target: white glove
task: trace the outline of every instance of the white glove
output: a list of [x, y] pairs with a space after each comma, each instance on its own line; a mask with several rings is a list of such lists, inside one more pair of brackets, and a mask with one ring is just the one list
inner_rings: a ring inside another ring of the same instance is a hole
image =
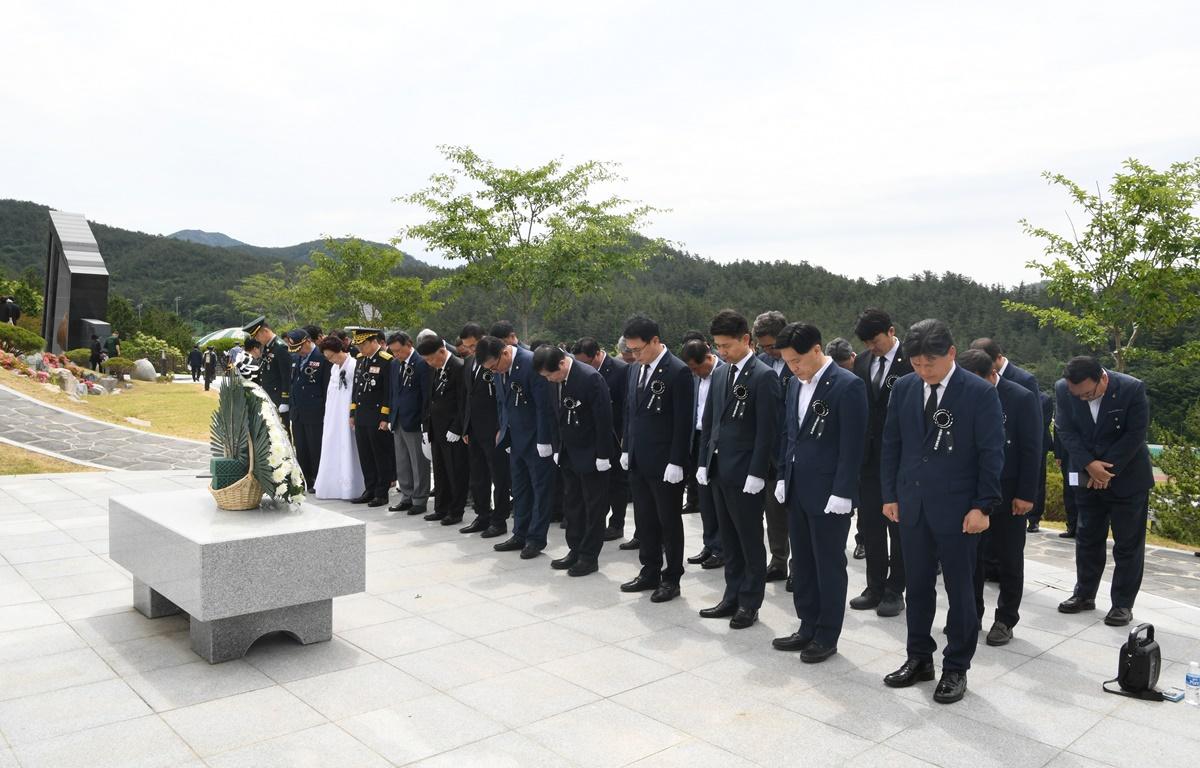
[[839, 514], [837, 515], [849, 514], [853, 511], [852, 506], [852, 500], [837, 496], [831, 495], [828, 500], [824, 510], [826, 514]]
[[555, 452], [552, 456], [552, 459], [555, 465], [559, 465], [559, 453]]
[[629, 452], [623, 452], [620, 457], [619, 461], [620, 465], [623, 470], [628, 471], [629, 467]]
[[684, 475], [682, 467], [672, 464], [668, 464], [665, 469], [663, 481], [673, 485], [682, 482]]
[[743, 489], [743, 493], [752, 495], [761, 492], [765, 486], [765, 482], [763, 479], [753, 476], [748, 476]]
[[544, 458], [551, 457], [553, 453], [552, 445], [548, 444], [537, 444], [537, 452], [540, 457]]
[[774, 493], [775, 498], [779, 504], [785, 504], [785, 481], [782, 480], [777, 481]]
[[447, 431], [445, 437], [448, 443], [456, 443], [461, 439], [460, 435], [456, 434], [451, 431]]
[[611, 470], [611, 462], [607, 459], [597, 458], [595, 464], [598, 472], [603, 472]]
[[422, 435], [422, 440], [421, 449], [422, 453], [427, 460], [432, 460], [432, 452], [428, 434], [423, 432]]
[[288, 413], [289, 409], [289, 405], [285, 403], [278, 406], [278, 410], [280, 414], [284, 414]]
[[702, 486], [707, 486], [709, 483], [706, 467], [701, 466], [697, 468], [695, 475], [697, 483]]
[[511, 447], [506, 447], [505, 449], [505, 453], [508, 455], [511, 455]]

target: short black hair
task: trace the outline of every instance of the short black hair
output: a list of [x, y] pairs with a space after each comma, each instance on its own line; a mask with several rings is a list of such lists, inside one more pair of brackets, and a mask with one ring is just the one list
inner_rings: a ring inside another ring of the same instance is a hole
[[978, 348], [971, 348], [956, 356], [956, 364], [966, 370], [983, 378], [989, 378], [994, 369], [994, 360], [985, 350]]
[[504, 349], [508, 345], [500, 338], [490, 335], [481, 338], [476, 346], [476, 361], [481, 365], [499, 359]]
[[551, 344], [546, 344], [537, 348], [533, 355], [533, 367], [535, 372], [541, 373], [543, 372], [548, 373], [557, 371], [561, 363], [565, 359], [566, 354], [563, 350], [556, 346]]
[[439, 349], [444, 348], [444, 340], [439, 336], [435, 335], [431, 335], [424, 338], [417, 344], [416, 351], [419, 355], [424, 356], [433, 354]]
[[775, 348], [780, 349], [789, 348], [801, 354], [806, 354], [812, 350], [814, 346], [822, 347], [821, 331], [813, 325], [799, 322], [795, 322], [786, 325], [781, 329], [776, 337]]
[[534, 339], [528, 343], [530, 350], [535, 350], [542, 346], [549, 345], [554, 346], [552, 342], [542, 339]]
[[573, 354], [581, 354], [589, 358], [594, 358], [599, 355], [601, 348], [597, 340], [592, 337], [585, 336], [577, 340], [573, 347]]
[[991, 338], [984, 337], [973, 340], [968, 348], [971, 350], [981, 350], [987, 354], [993, 363], [998, 361], [998, 358], [1004, 354], [1004, 352], [1000, 344]]
[[1073, 384], [1079, 384], [1086, 380], [1099, 382], [1103, 375], [1103, 369], [1098, 360], [1090, 356], [1077, 356], [1070, 359], [1066, 364], [1064, 371], [1064, 379]]
[[484, 328], [480, 323], [472, 321], [465, 324], [459, 334], [460, 338], [464, 340], [469, 339], [480, 339], [486, 335]]
[[626, 321], [622, 334], [626, 340], [633, 338], [639, 339], [647, 343], [651, 342], [655, 337], [661, 339], [661, 331], [658, 323], [643, 315], [635, 315]]
[[825, 353], [838, 363], [848, 360], [855, 355], [853, 347], [849, 341], [841, 337], [837, 337], [829, 342], [826, 346]]
[[701, 331], [693, 329], [690, 329], [683, 334], [682, 341], [685, 344], [696, 339], [707, 343], [708, 340], [706, 335]]
[[412, 345], [412, 339], [408, 334], [402, 331], [398, 331], [391, 334], [387, 337], [387, 344], [390, 345], [394, 343], [398, 343], [402, 346], [408, 346]]
[[253, 338], [248, 338], [245, 342], [243, 346], [244, 350], [248, 352], [254, 349], [261, 348], [263, 345], [258, 340]]
[[308, 335], [310, 339], [315, 340], [322, 336], [322, 332], [320, 326], [313, 324], [303, 326], [303, 328]]
[[500, 320], [493, 324], [488, 335], [501, 339], [505, 339], [515, 334], [515, 326], [511, 321], [505, 320]]
[[703, 363], [712, 351], [707, 342], [702, 339], [691, 339], [684, 343], [681, 349], [680, 356], [683, 361], [698, 364]]
[[927, 319], [919, 321], [909, 328], [903, 342], [903, 349], [905, 356], [911, 359], [918, 356], [926, 356], [941, 357], [949, 353], [950, 348], [954, 346], [954, 342], [948, 326], [942, 321], [935, 319]]
[[894, 323], [888, 313], [880, 309], [874, 308], [866, 308], [857, 318], [854, 331], [855, 335], [862, 341], [868, 341], [894, 327]]
[[732, 309], [725, 309], [717, 313], [713, 318], [710, 324], [710, 334], [715, 337], [719, 335], [736, 338], [740, 338], [750, 333], [750, 325], [744, 316]]
[[762, 336], [777, 337], [787, 324], [786, 317], [780, 311], [768, 311], [760, 314], [756, 317], [753, 326], [753, 334], [756, 339]]

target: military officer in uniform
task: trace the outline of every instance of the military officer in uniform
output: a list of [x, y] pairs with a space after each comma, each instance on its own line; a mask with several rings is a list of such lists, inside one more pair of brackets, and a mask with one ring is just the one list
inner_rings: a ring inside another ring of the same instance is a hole
[[243, 327], [243, 331], [262, 345], [262, 354], [260, 364], [260, 383], [278, 409], [280, 416], [287, 428], [289, 423], [289, 395], [291, 387], [292, 357], [285, 342], [277, 336], [267, 323], [265, 316], [260, 316]]
[[292, 374], [289, 413], [291, 417], [292, 433], [298, 462], [304, 475], [309, 493], [313, 493], [320, 459], [325, 410], [325, 402], [330, 376], [331, 364], [317, 348], [314, 341], [305, 329], [295, 329], [287, 334], [289, 350], [296, 356]]
[[367, 503], [371, 508], [388, 504], [388, 491], [395, 477], [394, 447], [390, 428], [392, 368], [395, 360], [382, 346], [384, 339], [382, 331], [377, 329], [355, 327], [346, 329], [360, 350], [356, 365], [350, 415], [366, 490], [352, 503]]

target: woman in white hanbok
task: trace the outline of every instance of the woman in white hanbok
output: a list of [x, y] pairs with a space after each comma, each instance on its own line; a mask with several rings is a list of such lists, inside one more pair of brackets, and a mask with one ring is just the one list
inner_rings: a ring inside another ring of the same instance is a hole
[[350, 355], [345, 341], [331, 335], [323, 338], [318, 347], [332, 364], [326, 399], [320, 462], [315, 487], [315, 497], [323, 499], [355, 499], [363, 494], [365, 486], [350, 417], [350, 410], [356, 360]]

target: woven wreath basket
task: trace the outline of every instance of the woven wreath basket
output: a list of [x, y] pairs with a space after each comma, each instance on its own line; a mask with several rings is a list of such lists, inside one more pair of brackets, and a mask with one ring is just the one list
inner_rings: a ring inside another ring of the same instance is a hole
[[258, 508], [261, 504], [264, 493], [262, 486], [253, 475], [254, 457], [253, 443], [251, 440], [248, 465], [251, 469], [238, 481], [224, 488], [214, 489], [210, 483], [208, 489], [220, 509], [231, 511], [243, 511]]

